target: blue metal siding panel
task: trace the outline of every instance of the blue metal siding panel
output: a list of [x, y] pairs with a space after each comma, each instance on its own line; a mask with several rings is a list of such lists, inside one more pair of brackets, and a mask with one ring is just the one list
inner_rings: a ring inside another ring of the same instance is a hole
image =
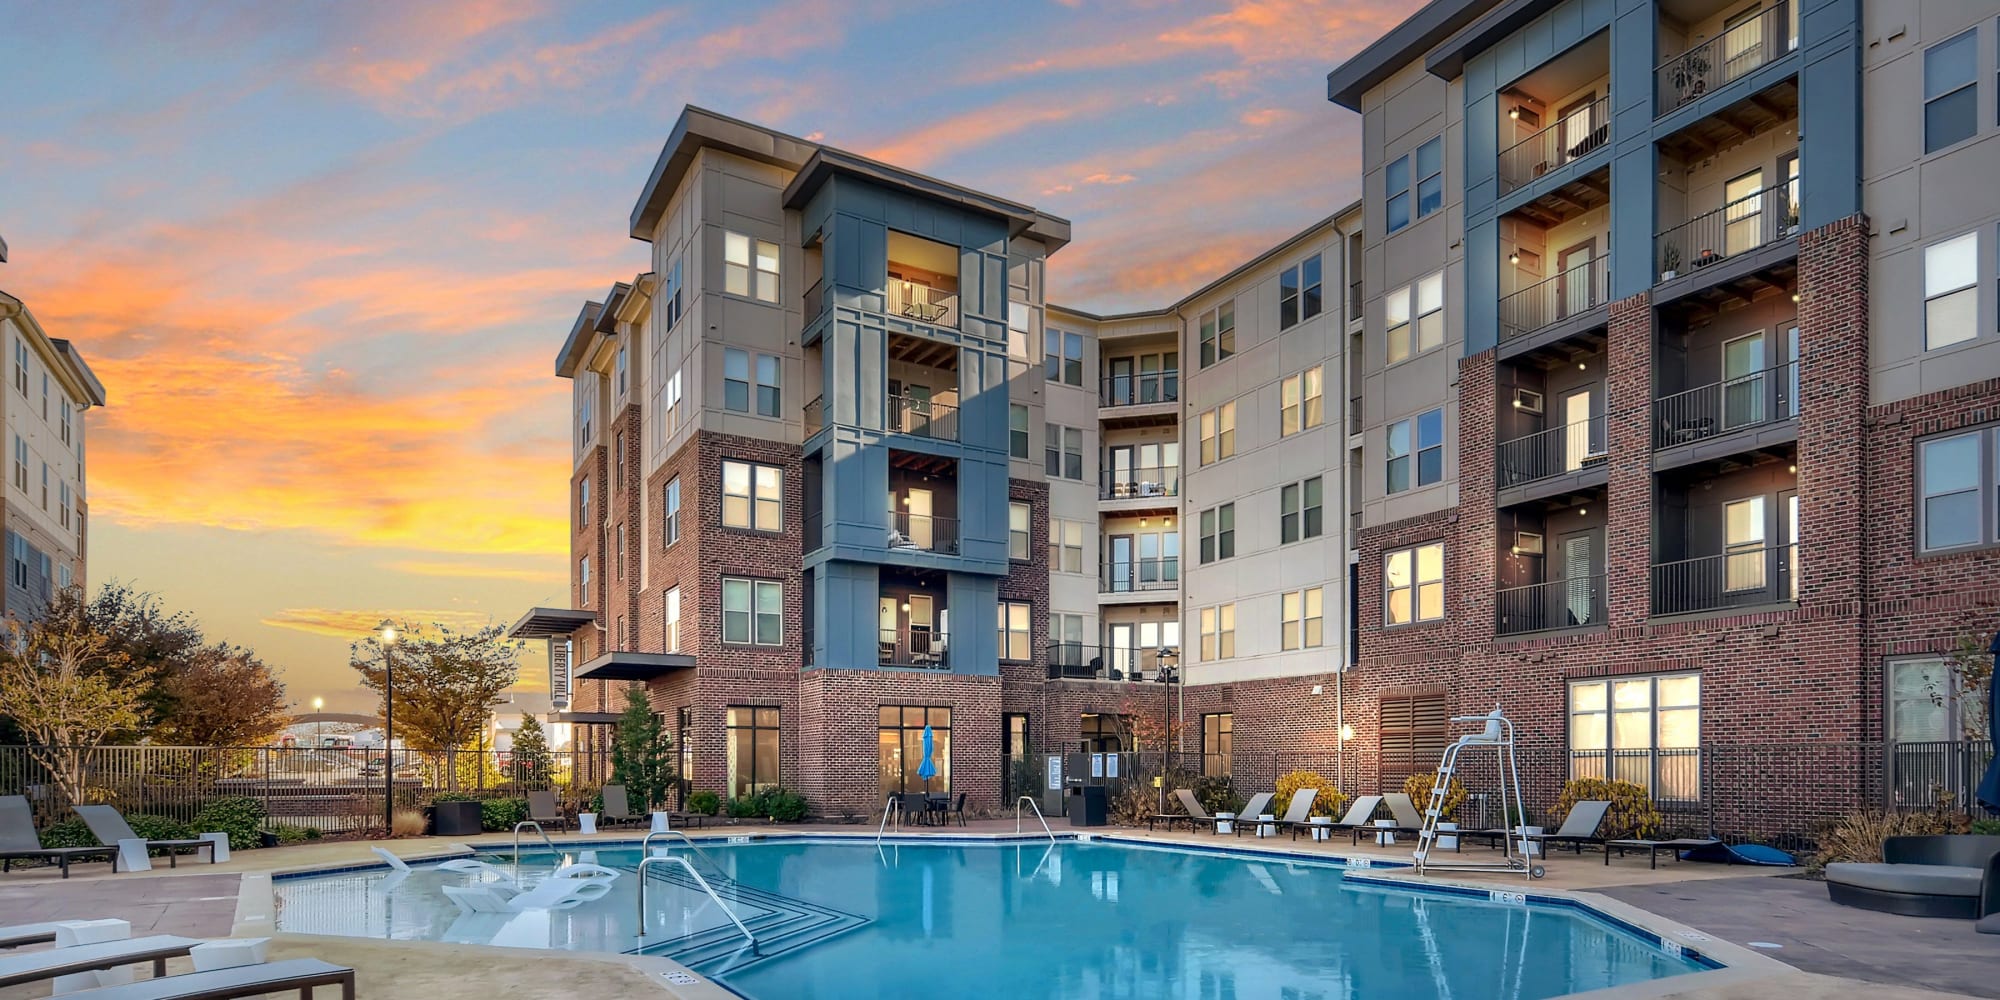
[[1801, 202], [1801, 225], [1810, 230], [1861, 211], [1862, 137], [1860, 78], [1861, 34], [1860, 0], [1824, 0], [1802, 7], [1800, 33], [1804, 59], [1800, 82]]
[[1499, 225], [1497, 219], [1489, 218], [1474, 225], [1468, 224], [1465, 243], [1464, 284], [1466, 298], [1469, 303], [1496, 303], [1495, 307], [1464, 310], [1464, 354], [1471, 355], [1495, 346], [1497, 342], [1498, 318]]
[[952, 673], [990, 675], [998, 674], [998, 577], [951, 573], [947, 578], [946, 604], [950, 611], [948, 663]]
[[1611, 161], [1610, 265], [1611, 297], [1615, 300], [1647, 290], [1652, 286], [1652, 241], [1657, 215], [1657, 157], [1653, 128], [1653, 69], [1659, 18], [1651, 3], [1627, 1], [1613, 26], [1611, 41], [1611, 90], [1614, 95], [1612, 129], [1614, 151]]

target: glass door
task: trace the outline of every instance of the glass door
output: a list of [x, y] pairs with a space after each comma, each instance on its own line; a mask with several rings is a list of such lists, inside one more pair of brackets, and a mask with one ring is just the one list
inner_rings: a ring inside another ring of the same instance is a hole
[[1758, 591], [1766, 586], [1766, 516], [1765, 497], [1758, 496], [1727, 503], [1724, 508], [1725, 534], [1725, 556], [1724, 585], [1727, 592]]
[[1760, 332], [1726, 341], [1723, 347], [1723, 429], [1728, 430], [1760, 423], [1766, 419], [1765, 399], [1767, 378], [1765, 372], [1767, 365], [1764, 333]]
[[1110, 556], [1106, 569], [1110, 592], [1130, 592], [1134, 587], [1134, 537], [1130, 535], [1114, 535], [1109, 538]]
[[1139, 549], [1138, 580], [1140, 585], [1145, 586], [1160, 583], [1163, 579], [1159, 547], [1160, 538], [1158, 534], [1147, 533], [1138, 536]]
[[1110, 485], [1109, 497], [1118, 498], [1136, 495], [1138, 488], [1138, 481], [1135, 475], [1135, 450], [1132, 445], [1114, 446], [1109, 451], [1110, 467], [1109, 471]]
[[1134, 369], [1134, 362], [1132, 358], [1116, 358], [1111, 360], [1110, 370], [1109, 398], [1105, 401], [1112, 406], [1129, 405], [1136, 401], [1133, 375]]
[[1590, 241], [1561, 252], [1559, 259], [1560, 310], [1557, 319], [1579, 314], [1590, 310], [1594, 298], [1593, 275], [1589, 265], [1593, 259], [1594, 247]]
[[1763, 242], [1763, 200], [1759, 195], [1763, 187], [1762, 170], [1758, 169], [1728, 181], [1725, 186], [1725, 227], [1723, 252], [1728, 255], [1743, 253], [1755, 248]]
[[1572, 533], [1564, 536], [1560, 541], [1564, 584], [1565, 626], [1571, 627], [1595, 624], [1596, 590], [1595, 572], [1597, 544], [1595, 530]]
[[1113, 623], [1109, 628], [1110, 649], [1107, 662], [1114, 672], [1109, 676], [1111, 680], [1128, 679], [1136, 679], [1133, 674], [1137, 648], [1134, 638], [1134, 625], [1130, 623]]
[[1781, 495], [1780, 512], [1784, 522], [1780, 529], [1780, 535], [1787, 547], [1785, 558], [1779, 562], [1780, 572], [1787, 577], [1781, 591], [1787, 600], [1797, 601], [1799, 558], [1799, 497], [1795, 491]]
[[933, 492], [927, 489], [909, 488], [904, 497], [904, 503], [908, 516], [908, 538], [919, 549], [933, 550], [935, 541], [933, 514]]
[[1574, 471], [1580, 469], [1588, 458], [1603, 450], [1599, 438], [1600, 432], [1593, 418], [1593, 391], [1587, 388], [1568, 393], [1562, 399], [1564, 426], [1563, 435], [1564, 471]]
[[1781, 412], [1790, 417], [1796, 417], [1799, 412], [1799, 328], [1794, 324], [1786, 331], [1786, 360], [1785, 399], [1781, 407]]

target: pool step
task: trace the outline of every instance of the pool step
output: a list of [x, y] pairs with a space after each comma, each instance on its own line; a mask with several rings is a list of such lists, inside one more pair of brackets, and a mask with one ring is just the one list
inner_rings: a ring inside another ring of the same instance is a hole
[[[732, 909], [756, 911], [741, 918], [758, 940], [754, 953], [743, 953], [745, 942], [740, 932], [726, 920], [717, 926], [640, 948], [640, 953], [666, 956], [709, 975], [731, 971], [814, 944], [868, 923], [868, 918], [733, 882], [715, 887]], [[681, 869], [655, 869], [648, 876], [698, 894], [701, 888]]]

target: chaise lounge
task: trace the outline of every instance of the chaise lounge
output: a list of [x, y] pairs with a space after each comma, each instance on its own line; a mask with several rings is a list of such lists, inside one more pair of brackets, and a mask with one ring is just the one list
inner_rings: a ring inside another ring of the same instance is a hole
[[[73, 807], [76, 814], [83, 819], [88, 829], [103, 845], [116, 849], [125, 841], [143, 840], [147, 849], [164, 851], [171, 867], [177, 867], [177, 854], [183, 851], [194, 853], [198, 858], [200, 851], [207, 850], [211, 864], [215, 862], [216, 841], [201, 838], [183, 839], [148, 839], [139, 837], [126, 820], [115, 808], [107, 805], [82, 805]], [[138, 868], [138, 861], [133, 861], [132, 865]]]
[[68, 878], [70, 861], [78, 859], [103, 858], [110, 860], [113, 873], [117, 871], [118, 847], [114, 844], [109, 846], [49, 848], [42, 845], [34, 826], [31, 808], [25, 796], [0, 796], [0, 872], [9, 871], [14, 860], [39, 860], [59, 865], [62, 878]]
[[1825, 875], [1830, 899], [1837, 904], [1912, 916], [1972, 919], [2000, 913], [2000, 836], [1993, 835], [1893, 836], [1884, 840], [1882, 863], [1834, 863], [1826, 866]]

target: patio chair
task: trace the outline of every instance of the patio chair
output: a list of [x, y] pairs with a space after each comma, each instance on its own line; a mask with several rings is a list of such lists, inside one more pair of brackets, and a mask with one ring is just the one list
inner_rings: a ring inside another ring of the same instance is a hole
[[200, 939], [168, 935], [145, 937], [50, 949], [0, 958], [0, 989], [80, 973], [104, 970], [132, 964], [152, 963], [155, 977], [165, 976], [166, 959], [186, 956], [195, 945], [202, 943]]
[[963, 828], [968, 825], [965, 816], [965, 807], [967, 799], [967, 793], [960, 792], [955, 798], [951, 812], [951, 816], [956, 818]]
[[1578, 855], [1586, 843], [1603, 848], [1606, 838], [1600, 836], [1599, 832], [1611, 803], [1603, 800], [1586, 800], [1575, 803], [1556, 832], [1538, 838], [1546, 845], [1569, 844]]
[[28, 945], [53, 942], [56, 938], [56, 922], [45, 922], [5, 926], [0, 926], [0, 950], [11, 949]]
[[919, 825], [928, 825], [930, 812], [927, 795], [920, 793], [906, 793], [898, 796], [898, 809], [903, 815], [905, 822], [913, 822]]
[[[1293, 827], [1306, 824], [1310, 817], [1311, 810], [1318, 794], [1318, 789], [1306, 788], [1297, 790], [1290, 801], [1284, 815], [1276, 821], [1274, 833]], [[1241, 835], [1246, 825], [1256, 826], [1259, 822], [1255, 817], [1251, 817], [1248, 824], [1239, 823], [1236, 828], [1236, 834]]]
[[603, 807], [598, 816], [598, 824], [607, 826], [619, 823], [650, 823], [650, 816], [644, 812], [636, 814], [631, 811], [626, 787], [618, 784], [607, 784], [602, 789]]
[[117, 872], [117, 845], [89, 847], [46, 848], [40, 842], [33, 821], [31, 808], [25, 796], [0, 796], [0, 873], [11, 869], [12, 860], [33, 859], [53, 862], [59, 865], [63, 879], [68, 877], [70, 863], [73, 859], [99, 857], [109, 858], [114, 872]]
[[[1366, 795], [1357, 797], [1343, 816], [1331, 825], [1332, 829], [1351, 833], [1355, 842], [1358, 842], [1359, 829], [1371, 823], [1373, 814], [1377, 811], [1382, 801], [1382, 795]], [[1295, 840], [1299, 830], [1294, 828], [1293, 833]]]
[[1380, 827], [1367, 820], [1356, 826], [1349, 828], [1352, 843], [1358, 844], [1360, 837], [1373, 833], [1387, 832], [1415, 835], [1422, 829], [1422, 816], [1408, 793], [1394, 792], [1380, 796], [1380, 803], [1388, 807], [1395, 824], [1391, 827]]
[[557, 802], [554, 792], [550, 790], [528, 791], [529, 811], [529, 819], [539, 824], [553, 824], [566, 833], [569, 828], [568, 818]]
[[176, 853], [184, 850], [198, 853], [204, 849], [208, 851], [211, 863], [215, 861], [215, 842], [198, 838], [180, 839], [146, 840], [133, 831], [129, 824], [115, 808], [107, 805], [78, 805], [73, 809], [101, 844], [115, 848], [124, 840], [144, 840], [147, 850], [159, 849], [165, 852], [171, 867], [177, 867]]
[[1270, 792], [1265, 792], [1253, 795], [1238, 812], [1235, 822], [1239, 824], [1248, 821], [1255, 821], [1256, 817], [1271, 811], [1271, 803], [1276, 793]]
[[1173, 795], [1181, 805], [1184, 811], [1180, 813], [1161, 813], [1148, 816], [1148, 828], [1152, 831], [1156, 822], [1164, 822], [1170, 832], [1176, 822], [1187, 822], [1192, 833], [1197, 822], [1209, 825], [1213, 829], [1215, 821], [1189, 789], [1181, 788], [1174, 791]]
[[339, 986], [344, 1000], [355, 998], [355, 970], [309, 957], [155, 978], [127, 984], [65, 994], [65, 998], [83, 998], [87, 1000], [223, 1000], [297, 991], [300, 997], [308, 997], [316, 986]]

